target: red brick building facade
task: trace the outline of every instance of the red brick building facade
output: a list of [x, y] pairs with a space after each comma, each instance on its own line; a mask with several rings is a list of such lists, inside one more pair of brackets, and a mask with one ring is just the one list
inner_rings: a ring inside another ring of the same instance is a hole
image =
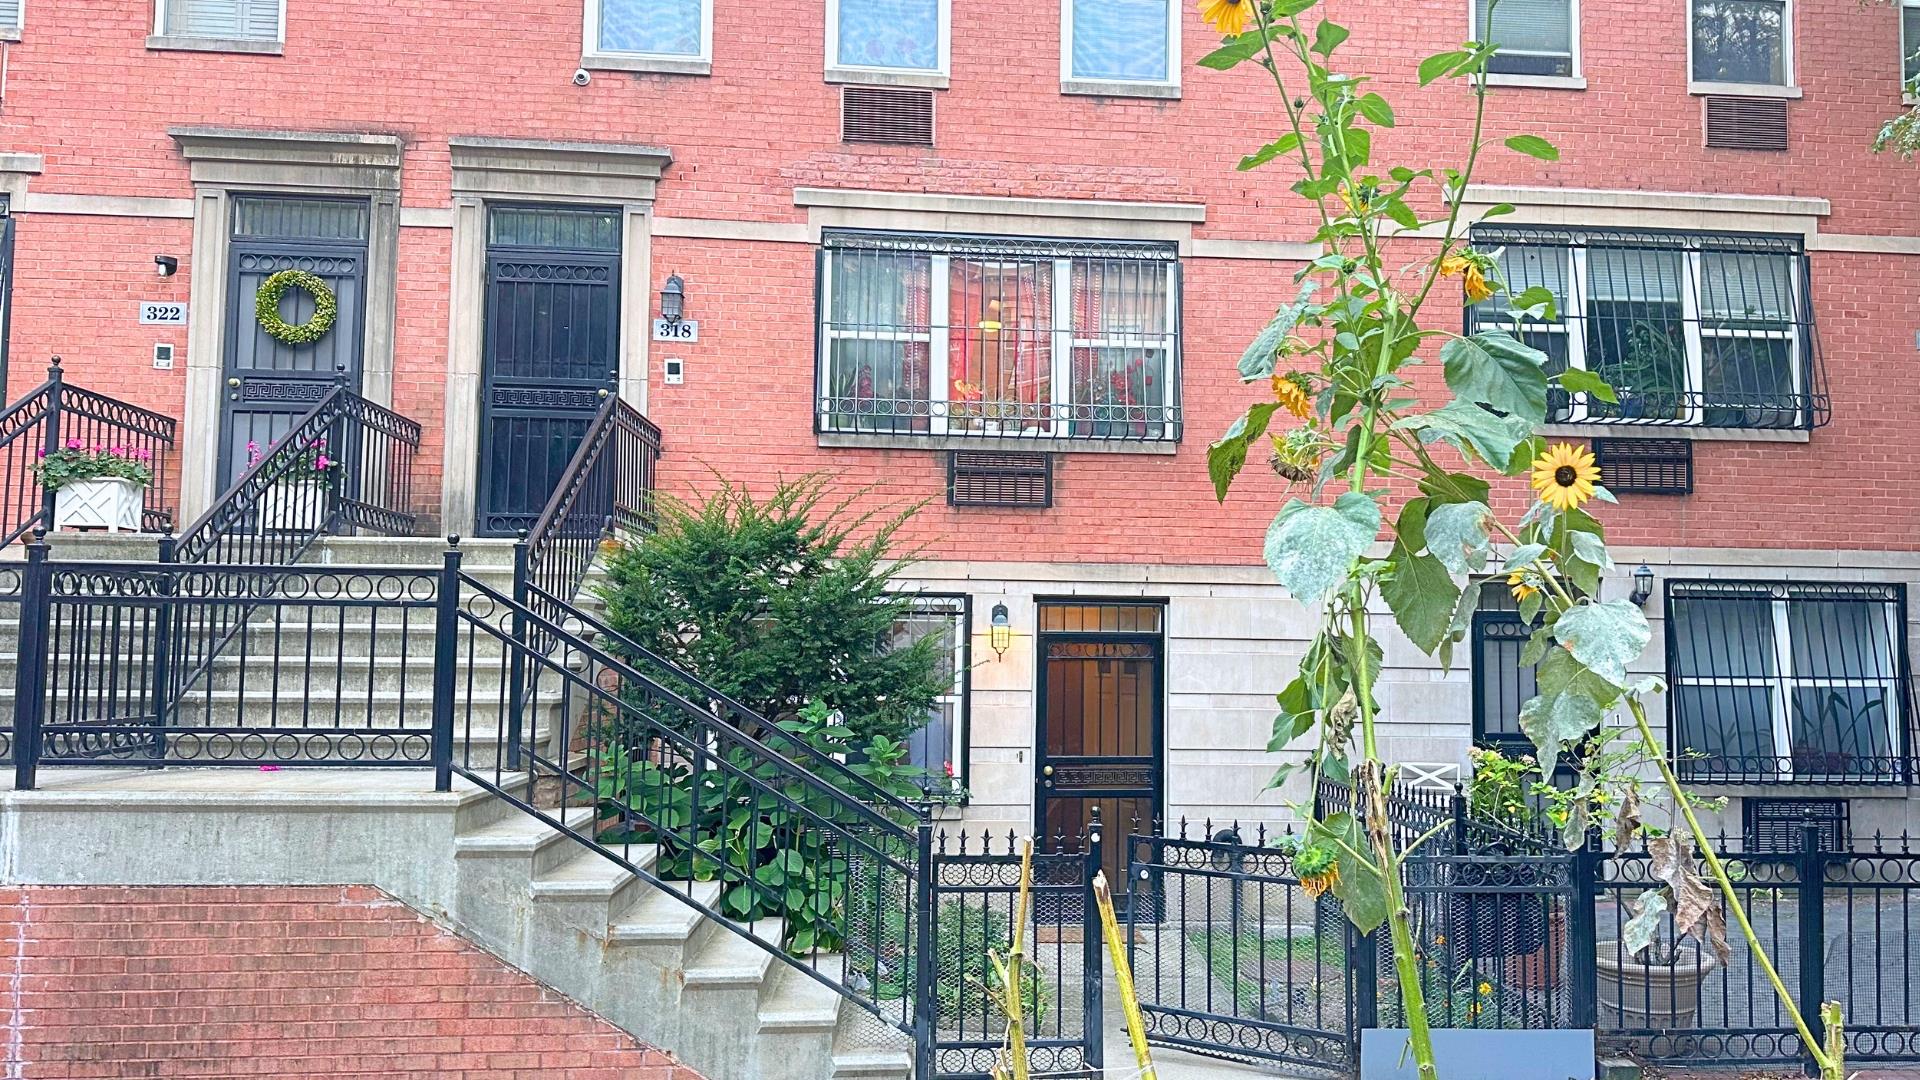
[[[493, 460], [515, 416], [559, 439], [597, 381], [642, 407], [665, 431], [664, 486], [684, 495], [719, 473], [758, 485], [819, 470], [888, 502], [932, 501], [909, 531], [934, 560], [919, 571], [977, 645], [924, 757], [953, 764], [981, 822], [1074, 821], [1084, 805], [1045, 794], [1054, 758], [1124, 758], [1118, 814], [1270, 814], [1269, 701], [1304, 645], [1306, 616], [1271, 583], [1257, 556], [1281, 483], [1254, 476], [1221, 508], [1205, 479], [1204, 447], [1250, 400], [1233, 363], [1312, 256], [1312, 227], [1284, 166], [1237, 172], [1239, 157], [1278, 132], [1262, 73], [1195, 68], [1217, 40], [1190, 9], [849, 0], [768, 9], [602, 0], [531, 0], [511, 6], [144, 1], [26, 7], [6, 56], [0, 168], [12, 226], [8, 388], [17, 397], [57, 352], [75, 379], [183, 419], [182, 510], [190, 518], [227, 482], [249, 437], [268, 436], [309, 389], [279, 377], [344, 365], [366, 394], [423, 423], [418, 508], [452, 531], [512, 532], [543, 493], [505, 488]], [[1903, 822], [1911, 736], [1907, 586], [1920, 578], [1920, 502], [1899, 437], [1920, 324], [1920, 187], [1914, 165], [1867, 153], [1873, 130], [1901, 104], [1902, 56], [1920, 36], [1913, 0], [1643, 0], [1528, 4], [1489, 104], [1490, 131], [1541, 133], [1561, 147], [1558, 163], [1490, 152], [1467, 204], [1516, 206], [1491, 243], [1564, 298], [1554, 360], [1635, 372], [1648, 390], [1628, 414], [1606, 416], [1569, 403], [1560, 432], [1689, 460], [1688, 494], [1626, 494], [1611, 519], [1626, 562], [1656, 568], [1649, 612], [1661, 624], [1668, 579], [1808, 583], [1757, 594], [1698, 591], [1676, 615], [1697, 640], [1765, 631], [1750, 657], [1721, 661], [1658, 637], [1643, 666], [1697, 683], [1676, 709], [1745, 795], [1777, 793], [1772, 780], [1815, 780], [1890, 825]], [[1341, 58], [1395, 102], [1400, 126], [1376, 139], [1376, 160], [1440, 165], [1461, 151], [1472, 101], [1461, 86], [1416, 87], [1418, 58], [1475, 32], [1469, 0], [1380, 5], [1334, 0], [1324, 10], [1356, 30]], [[1457, 768], [1474, 738], [1498, 736], [1523, 686], [1491, 674], [1502, 648], [1493, 629], [1466, 670], [1444, 673], [1404, 644], [1389, 650], [1388, 703], [1403, 758]], [[260, 274], [320, 260], [346, 284], [335, 336], [302, 359], [264, 345], [250, 320]], [[951, 507], [953, 451], [1049, 454], [1050, 507]], [[595, 297], [564, 343], [512, 321], [512, 305], [559, 269]], [[1134, 634], [1140, 654], [1109, 668], [1056, 666], [1047, 647], [1099, 629]], [[678, 275], [697, 341], [651, 341], [659, 293]], [[1844, 635], [1857, 662], [1813, 666], [1794, 641]], [[1114, 678], [1125, 719], [1093, 721], [1082, 696]], [[984, 647], [987, 622], [1003, 604], [1016, 637], [1004, 657]], [[573, 365], [508, 371], [508, 340]], [[141, 325], [141, 305], [185, 304], [185, 326]], [[890, 128], [894, 143], [859, 142], [863, 124]], [[157, 343], [180, 359], [156, 371]]]

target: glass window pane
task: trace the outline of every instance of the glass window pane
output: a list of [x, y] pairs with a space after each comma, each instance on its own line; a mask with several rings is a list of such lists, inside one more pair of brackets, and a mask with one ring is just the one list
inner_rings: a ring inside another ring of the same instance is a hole
[[702, 52], [702, 17], [701, 0], [600, 0], [599, 35], [598, 49], [603, 52], [699, 56]]
[[1693, 78], [1702, 81], [1779, 85], [1786, 83], [1784, 38], [1785, 0], [1694, 0], [1693, 33]]
[[948, 359], [953, 421], [966, 428], [992, 424], [1005, 431], [1009, 420], [1026, 427], [1044, 425], [1051, 404], [1053, 353], [1053, 264], [1051, 260], [1017, 259], [991, 261], [954, 257], [948, 268]]
[[234, 199], [234, 237], [239, 238], [326, 240], [365, 242], [368, 236], [369, 204], [364, 200], [242, 196]]
[[[1570, 54], [1572, 46], [1572, 25], [1571, 0], [1501, 0], [1496, 6], [1489, 0], [1476, 0], [1476, 30], [1486, 40], [1498, 45], [1502, 53], [1524, 53], [1558, 55]], [[1491, 25], [1488, 20], [1488, 8], [1494, 7]]]
[[1745, 773], [1768, 772], [1776, 769], [1778, 756], [1773, 729], [1772, 687], [1762, 686], [1679, 686], [1672, 690], [1679, 745], [1676, 749], [1683, 774], [1689, 771], [1688, 758], [1705, 757], [1692, 768], [1715, 773]]
[[827, 391], [830, 396], [829, 424], [837, 430], [920, 432], [928, 431], [929, 395], [929, 361], [927, 343], [845, 339], [835, 339], [830, 342]]
[[571, 251], [617, 253], [621, 248], [621, 214], [615, 210], [512, 207], [497, 207], [490, 210], [488, 243], [493, 246], [553, 249]]
[[1071, 408], [1074, 436], [1104, 438], [1143, 437], [1164, 422], [1166, 354], [1160, 350], [1124, 348], [1076, 348], [1073, 353]]
[[939, 0], [839, 0], [838, 11], [836, 63], [840, 65], [891, 69], [938, 70]]
[[1701, 255], [1701, 311], [1703, 318], [1744, 322], [1791, 322], [1794, 312], [1791, 256], [1708, 251]]
[[[1511, 292], [1516, 295], [1534, 287], [1544, 287], [1551, 291], [1555, 299], [1556, 316], [1564, 320], [1568, 309], [1568, 284], [1571, 250], [1565, 247], [1515, 246], [1503, 247], [1498, 257], [1502, 277]], [[1485, 301], [1482, 306], [1496, 312], [1496, 301]]]
[[1903, 12], [1903, 31], [1904, 79], [1910, 81], [1920, 77], [1920, 3], [1908, 3]]
[[1787, 605], [1792, 673], [1799, 678], [1893, 679], [1897, 674], [1888, 624], [1889, 606], [1878, 602], [1797, 600]]
[[1802, 410], [1795, 404], [1790, 342], [1784, 339], [1749, 336], [1735, 330], [1731, 336], [1706, 336], [1702, 338], [1704, 423], [1710, 426], [1732, 426], [1752, 428], [1781, 428], [1798, 426]]
[[926, 334], [930, 329], [931, 265], [928, 256], [864, 251], [836, 251], [833, 256], [830, 320], [833, 328], [854, 331], [882, 331]]
[[1895, 699], [1886, 687], [1795, 687], [1789, 699], [1793, 770], [1796, 776], [1887, 774], [1894, 751], [1888, 713]]
[[1162, 82], [1168, 80], [1168, 0], [1075, 0], [1071, 10], [1073, 48], [1070, 67], [1074, 78], [1085, 79]]
[[925, 773], [918, 780], [928, 792], [950, 792], [959, 780], [959, 741], [961, 737], [968, 647], [964, 602], [958, 598], [933, 596], [916, 599], [912, 612], [894, 624], [887, 644], [890, 649], [904, 648], [926, 638], [935, 638], [940, 673], [948, 682], [948, 690], [931, 704], [926, 722], [907, 736], [907, 762]]
[[165, 30], [169, 35], [278, 40], [280, 0], [167, 0]]
[[1772, 601], [1765, 599], [1688, 599], [1675, 600], [1668, 634], [1674, 635], [1675, 677], [1680, 678], [1770, 678], [1778, 675]]

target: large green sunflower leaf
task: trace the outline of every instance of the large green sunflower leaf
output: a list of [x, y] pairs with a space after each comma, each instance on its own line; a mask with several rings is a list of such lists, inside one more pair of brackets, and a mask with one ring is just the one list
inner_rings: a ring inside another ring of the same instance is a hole
[[1380, 531], [1381, 517], [1377, 502], [1359, 491], [1341, 494], [1332, 506], [1314, 506], [1295, 498], [1287, 503], [1269, 528], [1264, 549], [1265, 562], [1294, 597], [1310, 607], [1317, 607], [1327, 595], [1345, 581], [1355, 563]]
[[1486, 331], [1469, 338], [1451, 338], [1442, 346], [1441, 357], [1447, 386], [1460, 398], [1529, 419], [1534, 425], [1545, 421], [1548, 381], [1544, 368], [1547, 356], [1501, 331]]

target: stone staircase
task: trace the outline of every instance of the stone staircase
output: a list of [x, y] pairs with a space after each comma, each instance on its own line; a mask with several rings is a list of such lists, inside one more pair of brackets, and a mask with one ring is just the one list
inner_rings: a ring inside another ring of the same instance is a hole
[[[762, 945], [781, 940], [778, 924], [755, 924], [752, 941], [688, 906], [687, 897], [712, 906], [720, 891], [716, 882], [650, 882], [639, 874], [657, 865], [651, 845], [618, 848], [632, 869], [482, 789], [464, 785], [440, 850], [454, 864], [451, 875], [369, 865], [368, 876], [442, 882], [433, 888], [371, 880], [448, 924], [479, 945], [644, 1040], [672, 1051], [711, 1080], [903, 1080], [911, 1074], [910, 1040]], [[243, 648], [237, 641], [213, 665], [201, 694], [182, 705], [182, 720], [290, 727], [300, 706], [373, 729], [420, 728], [431, 693], [433, 636], [431, 619], [396, 652], [390, 630], [380, 633], [381, 655], [371, 656], [373, 608], [347, 621], [253, 618]], [[516, 778], [502, 769], [504, 667], [499, 651], [476, 638], [462, 668], [463, 737], [475, 741], [463, 760], [495, 769], [499, 785], [512, 791]], [[438, 567], [445, 544], [437, 539], [335, 538], [320, 543], [306, 562], [322, 567]], [[151, 561], [156, 553], [152, 537], [55, 535], [51, 557], [59, 561]], [[507, 541], [463, 541], [463, 570], [503, 593], [511, 590], [512, 544]], [[0, 710], [12, 711], [18, 619], [0, 618]], [[319, 650], [346, 675], [316, 667], [292, 681], [285, 673], [286, 649]], [[151, 775], [176, 783], [191, 773], [212, 787], [243, 782], [249, 772], [171, 768]], [[838, 957], [820, 955], [806, 962], [837, 979]], [[549, 811], [580, 828], [591, 808]], [[528, 720], [528, 729], [549, 740], [558, 724]], [[551, 711], [565, 706], [550, 694], [533, 707]], [[311, 783], [319, 770], [302, 771], [298, 782]]]

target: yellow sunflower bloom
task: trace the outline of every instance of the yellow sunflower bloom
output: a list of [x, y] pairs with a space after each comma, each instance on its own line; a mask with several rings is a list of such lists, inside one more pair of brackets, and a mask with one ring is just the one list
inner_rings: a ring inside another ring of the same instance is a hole
[[1491, 996], [1493, 988], [1490, 983], [1484, 981], [1479, 984], [1478, 989], [1479, 996]]
[[1310, 897], [1316, 898], [1335, 887], [1339, 879], [1338, 866], [1331, 866], [1321, 873], [1302, 876], [1300, 884]]
[[1309, 396], [1310, 384], [1306, 377], [1296, 372], [1282, 374], [1276, 373], [1271, 380], [1272, 391], [1276, 401], [1289, 412], [1300, 418], [1307, 418], [1311, 411], [1311, 401]]
[[1456, 254], [1448, 256], [1441, 261], [1439, 270], [1442, 276], [1459, 276], [1472, 267], [1472, 262], [1464, 256]]
[[1487, 299], [1494, 295], [1494, 288], [1489, 284], [1480, 268], [1470, 264], [1463, 273], [1463, 289], [1469, 303], [1477, 303]]
[[1253, 0], [1201, 0], [1199, 10], [1205, 22], [1227, 37], [1241, 34], [1253, 17]]
[[1513, 598], [1517, 601], [1524, 601], [1541, 591], [1538, 587], [1528, 582], [1524, 571], [1514, 571], [1507, 579]]
[[1563, 443], [1554, 445], [1535, 459], [1532, 465], [1531, 484], [1541, 500], [1557, 510], [1571, 510], [1592, 498], [1602, 476], [1590, 449]]

